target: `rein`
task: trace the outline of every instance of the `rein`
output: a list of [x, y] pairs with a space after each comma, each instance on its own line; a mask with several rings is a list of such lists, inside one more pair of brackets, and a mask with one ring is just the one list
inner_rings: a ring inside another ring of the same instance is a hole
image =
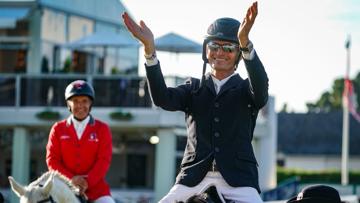
[[[44, 202], [56, 203], [53, 199], [51, 195], [49, 195], [49, 197], [45, 199], [39, 201], [36, 203], [46, 203]], [[41, 187], [43, 187], [43, 185], [41, 184], [38, 185]]]
[[53, 199], [51, 195], [46, 199], [42, 200], [41, 200], [36, 203], [43, 203], [47, 202], [56, 203]]

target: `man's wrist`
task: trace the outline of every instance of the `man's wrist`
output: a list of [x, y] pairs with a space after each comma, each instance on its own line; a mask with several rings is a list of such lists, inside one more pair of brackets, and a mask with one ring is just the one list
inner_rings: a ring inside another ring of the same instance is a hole
[[243, 37], [239, 38], [239, 44], [240, 48], [244, 48], [247, 47], [247, 46], [249, 42], [250, 41], [248, 37]]
[[240, 49], [242, 53], [243, 58], [247, 60], [252, 60], [254, 57], [255, 53], [252, 42], [250, 41], [249, 41], [246, 47], [247, 48], [240, 48]]
[[245, 52], [249, 53], [252, 52], [253, 48], [253, 45], [251, 41], [249, 40], [246, 45], [247, 46], [241, 47], [240, 45], [240, 51], [242, 51], [244, 53]]
[[157, 58], [156, 53], [155, 51], [150, 54], [146, 54], [145, 52], [144, 56], [146, 60], [155, 60], [153, 59]]
[[146, 54], [144, 54], [144, 56], [146, 60], [146, 65], [151, 66], [156, 65], [158, 62], [157, 56], [155, 50], [153, 53], [148, 55]]

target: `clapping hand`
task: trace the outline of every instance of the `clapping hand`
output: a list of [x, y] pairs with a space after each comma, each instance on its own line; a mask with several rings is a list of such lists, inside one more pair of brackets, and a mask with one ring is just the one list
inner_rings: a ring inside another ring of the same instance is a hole
[[122, 15], [123, 21], [128, 30], [132, 33], [133, 36], [141, 42], [144, 46], [145, 51], [144, 49], [146, 55], [150, 55], [154, 53], [155, 52], [155, 48], [154, 37], [152, 31], [147, 27], [145, 23], [141, 20], [139, 24], [138, 24], [129, 16], [127, 12], [124, 12]]
[[241, 47], [246, 47], [249, 41], [249, 34], [252, 27], [255, 21], [256, 17], [258, 13], [258, 9], [257, 2], [254, 2], [248, 9], [245, 17], [239, 29], [238, 33], [238, 37], [240, 44]]

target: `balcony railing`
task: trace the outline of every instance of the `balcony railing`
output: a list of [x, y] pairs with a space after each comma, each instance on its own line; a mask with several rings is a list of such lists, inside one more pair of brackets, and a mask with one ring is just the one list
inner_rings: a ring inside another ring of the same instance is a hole
[[[2, 74], [0, 77], [0, 107], [5, 107], [9, 106], [18, 107], [41, 106], [50, 106], [54, 107], [59, 106], [65, 106], [64, 93], [66, 86], [71, 82], [78, 79], [86, 80], [93, 85], [96, 93], [94, 106], [107, 107], [151, 107], [152, 104], [149, 92], [147, 86], [146, 78], [135, 76], [105, 76], [83, 75], [45, 74], [31, 75], [27, 74]], [[166, 80], [169, 85], [169, 79], [173, 85], [183, 82], [183, 79], [172, 77]]]

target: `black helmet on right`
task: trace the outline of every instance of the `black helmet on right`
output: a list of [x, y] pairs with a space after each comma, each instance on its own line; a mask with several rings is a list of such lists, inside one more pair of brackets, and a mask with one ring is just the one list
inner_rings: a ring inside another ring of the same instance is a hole
[[67, 100], [74, 96], [84, 95], [90, 97], [91, 101], [95, 99], [95, 93], [93, 88], [90, 84], [83, 80], [77, 80], [72, 82], [66, 87], [65, 94], [65, 100]]
[[208, 27], [207, 34], [205, 37], [203, 45], [203, 50], [202, 57], [205, 63], [206, 61], [207, 63], [206, 52], [206, 44], [211, 40], [219, 40], [228, 41], [237, 44], [239, 44], [238, 38], [237, 34], [240, 26], [240, 22], [238, 20], [231, 18], [226, 17], [224, 18], [220, 18], [216, 20]]

